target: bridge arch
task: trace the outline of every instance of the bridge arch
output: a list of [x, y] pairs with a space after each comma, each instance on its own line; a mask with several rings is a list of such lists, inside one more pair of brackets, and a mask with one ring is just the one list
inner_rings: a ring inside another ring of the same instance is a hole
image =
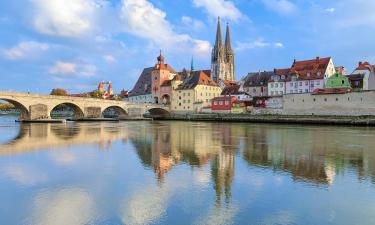
[[128, 116], [128, 112], [123, 108], [119, 106], [113, 105], [115, 106], [111, 106], [104, 108], [104, 110], [102, 112], [102, 117], [109, 118], [115, 118], [124, 117]]
[[[50, 110], [50, 117], [53, 118], [57, 116], [55, 115], [57, 114], [61, 114], [56, 117], [65, 117], [79, 119], [84, 117], [84, 113], [82, 109], [77, 105], [73, 103], [69, 102], [64, 102], [56, 105]], [[62, 113], [65, 110], [71, 111], [71, 115], [66, 116], [66, 114]]]
[[26, 120], [30, 119], [30, 114], [29, 110], [25, 105], [18, 101], [12, 99], [6, 98], [0, 98], [0, 100], [2, 100], [7, 102], [15, 106], [16, 108], [16, 109], [20, 110], [20, 117], [21, 121], [22, 119], [26, 119]]
[[149, 112], [151, 117], [163, 116], [168, 115], [171, 113], [167, 110], [162, 108], [152, 108], [147, 111]]

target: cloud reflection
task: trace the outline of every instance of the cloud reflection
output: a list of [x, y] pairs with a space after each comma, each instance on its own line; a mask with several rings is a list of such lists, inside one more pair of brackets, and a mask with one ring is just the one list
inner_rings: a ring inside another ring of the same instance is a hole
[[43, 182], [47, 180], [47, 176], [46, 173], [34, 167], [29, 165], [17, 164], [12, 164], [14, 165], [9, 165], [4, 167], [3, 170], [3, 174], [7, 177], [19, 184], [22, 185], [28, 186]]
[[81, 189], [75, 188], [70, 188], [57, 191], [51, 191], [38, 194], [34, 199], [33, 206], [33, 213], [32, 220], [30, 224], [41, 225], [77, 225], [92, 224], [96, 214], [95, 206], [94, 201], [90, 195], [90, 194]]

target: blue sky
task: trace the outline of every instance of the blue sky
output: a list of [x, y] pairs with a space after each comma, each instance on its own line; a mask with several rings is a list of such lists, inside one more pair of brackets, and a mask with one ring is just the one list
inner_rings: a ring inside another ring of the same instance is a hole
[[73, 93], [93, 90], [101, 80], [112, 81], [117, 92], [123, 89], [131, 89], [142, 69], [154, 65], [159, 49], [163, 49], [167, 62], [177, 70], [190, 66], [190, 58], [194, 55], [195, 69], [210, 69], [210, 54], [216, 31], [216, 19], [219, 15], [222, 19], [223, 30], [226, 22], [230, 24], [232, 35], [232, 44], [235, 50], [236, 78], [238, 79], [252, 71], [289, 67], [294, 59], [307, 59], [317, 57], [333, 56], [335, 65], [344, 65], [350, 73], [359, 61], [367, 60], [375, 64], [375, 1], [361, 0], [317, 0], [313, 1], [303, 0], [16, 0], [0, 2], [0, 78], [1, 90], [25, 91], [47, 93], [53, 88], [62, 87]]

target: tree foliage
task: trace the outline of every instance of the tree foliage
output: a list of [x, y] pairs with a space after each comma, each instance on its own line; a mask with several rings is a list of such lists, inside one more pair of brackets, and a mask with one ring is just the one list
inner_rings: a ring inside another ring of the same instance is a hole
[[91, 93], [91, 97], [94, 98], [103, 98], [103, 93], [97, 90], [95, 90]]
[[0, 103], [0, 110], [14, 109], [16, 107], [12, 104], [4, 104]]
[[68, 94], [66, 90], [61, 88], [55, 88], [57, 89], [53, 89], [50, 94], [50, 95], [61, 96], [67, 96]]

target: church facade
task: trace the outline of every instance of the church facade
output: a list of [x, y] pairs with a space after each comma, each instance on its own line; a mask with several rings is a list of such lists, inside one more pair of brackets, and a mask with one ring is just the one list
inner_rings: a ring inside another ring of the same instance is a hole
[[234, 73], [235, 69], [234, 62], [234, 52], [231, 46], [231, 42], [229, 26], [227, 23], [226, 31], [226, 35], [224, 45], [222, 39], [221, 26], [220, 21], [220, 17], [218, 20], [216, 38], [214, 47], [212, 51], [211, 64], [211, 71], [212, 79], [217, 82], [222, 81], [235, 81]]

